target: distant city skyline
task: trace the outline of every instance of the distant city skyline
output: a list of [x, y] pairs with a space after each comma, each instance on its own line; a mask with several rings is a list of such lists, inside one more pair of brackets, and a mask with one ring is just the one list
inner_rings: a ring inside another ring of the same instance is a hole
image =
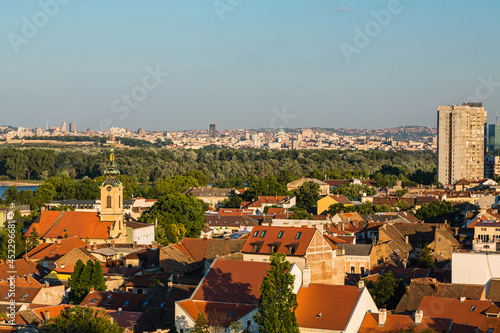
[[320, 0], [310, 3], [294, 0], [278, 0], [270, 2], [217, 0], [199, 3], [155, 0], [142, 3], [127, 1], [65, 0], [10, 1], [0, 3], [0, 80], [2, 124], [29, 127], [61, 126], [62, 121], [74, 121], [78, 130], [102, 130], [111, 127], [153, 130], [207, 130], [210, 123], [216, 123], [218, 129], [238, 129], [319, 127], [377, 129], [414, 125], [436, 127], [436, 106], [480, 101], [490, 113], [488, 123], [492, 124], [500, 106], [500, 70], [497, 59], [500, 49], [500, 22], [497, 18], [500, 2], [489, 0], [474, 3], [463, 0], [422, 1], [394, 0], [364, 2], [360, 1]]

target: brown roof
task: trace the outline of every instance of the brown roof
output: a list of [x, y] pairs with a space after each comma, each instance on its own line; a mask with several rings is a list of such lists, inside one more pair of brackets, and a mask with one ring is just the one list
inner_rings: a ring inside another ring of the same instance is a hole
[[94, 291], [90, 291], [80, 304], [80, 306], [101, 307], [107, 309], [117, 310], [117, 309], [121, 308], [126, 311], [135, 309], [139, 306], [141, 299], [145, 296], [142, 294], [137, 294], [125, 292]]
[[270, 252], [271, 246], [278, 246], [277, 252], [280, 253], [287, 254], [291, 247], [295, 248], [294, 254], [290, 254], [288, 255], [304, 256], [309, 245], [316, 231], [316, 228], [277, 227], [255, 226], [247, 240], [242, 250], [243, 253], [250, 253], [269, 254]]
[[[51, 272], [49, 269], [37, 264], [30, 260], [23, 259], [19, 259], [14, 261], [13, 265], [16, 272], [16, 276], [26, 276], [31, 275], [37, 280], [39, 280]], [[8, 272], [13, 271], [7, 262], [2, 262], [0, 265], [0, 280], [7, 280], [12, 274]]]
[[195, 261], [200, 262], [205, 259], [213, 258], [232, 253], [240, 252], [244, 245], [246, 240], [220, 239], [211, 239], [189, 238], [184, 238], [181, 242], [174, 245], [174, 246], [187, 256]]
[[[306, 328], [332, 330], [344, 330], [349, 322], [350, 317], [354, 310], [362, 290], [353, 286], [310, 284], [308, 288], [302, 287], [299, 291], [297, 298], [298, 306], [296, 312], [296, 316], [299, 327]], [[321, 313], [320, 318], [317, 317]]]
[[113, 227], [113, 222], [101, 222], [100, 219], [99, 214], [95, 212], [87, 212], [65, 211], [61, 212], [47, 211], [43, 211], [35, 220], [24, 234], [27, 237], [35, 227], [42, 238], [59, 238], [68, 233], [70, 237], [75, 236], [81, 239], [85, 239], [87, 237], [91, 239], [109, 239], [109, 230]]
[[165, 282], [173, 275], [170, 273], [162, 273], [164, 274], [142, 275], [132, 275], [124, 285], [126, 287], [142, 287], [147, 288], [154, 284], [156, 280], [159, 280], [163, 282]]
[[396, 308], [396, 312], [400, 313], [413, 311], [417, 309], [424, 298], [425, 297], [433, 297], [456, 298], [465, 297], [469, 299], [478, 300], [482, 299], [484, 297], [485, 285], [456, 284], [435, 282], [437, 281], [430, 279], [426, 280], [415, 280], [408, 286], [407, 291], [403, 296]]
[[77, 237], [71, 237], [67, 238], [60, 239], [60, 242], [52, 243], [43, 243], [34, 248], [28, 252], [28, 258], [32, 259], [43, 260], [56, 260], [63, 256], [73, 249], [78, 248], [84, 247], [88, 244]]
[[491, 279], [488, 291], [487, 299], [494, 302], [500, 302], [500, 279]]

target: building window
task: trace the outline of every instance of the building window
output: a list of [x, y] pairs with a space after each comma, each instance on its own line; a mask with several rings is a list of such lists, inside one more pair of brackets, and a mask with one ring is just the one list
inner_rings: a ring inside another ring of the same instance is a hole
[[365, 267], [363, 266], [361, 266], [360, 269], [361, 274], [365, 274]]
[[265, 236], [266, 232], [266, 230], [263, 230], [260, 236], [262, 238]]
[[298, 232], [295, 238], [296, 239], [300, 239], [300, 238], [302, 234], [302, 232]]
[[350, 274], [355, 274], [355, 267], [354, 266], [350, 266]]
[[475, 309], [476, 307], [474, 304], [473, 306], [471, 306], [470, 310], [472, 313]]
[[108, 195], [107, 198], [107, 208], [112, 208], [112, 204], [111, 203], [112, 199], [110, 195]]
[[284, 231], [280, 231], [278, 235], [278, 238], [281, 239], [283, 237]]

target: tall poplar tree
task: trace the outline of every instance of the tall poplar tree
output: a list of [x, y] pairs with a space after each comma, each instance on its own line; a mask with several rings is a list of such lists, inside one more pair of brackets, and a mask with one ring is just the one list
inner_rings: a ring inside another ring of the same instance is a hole
[[260, 289], [261, 295], [258, 306], [258, 311], [254, 317], [259, 327], [259, 332], [278, 333], [299, 333], [299, 329], [295, 314], [297, 306], [297, 296], [293, 291], [294, 281], [295, 277], [290, 272], [290, 264], [286, 259], [285, 254], [273, 253], [270, 259], [270, 263], [271, 269], [267, 271], [267, 275], [263, 280]]

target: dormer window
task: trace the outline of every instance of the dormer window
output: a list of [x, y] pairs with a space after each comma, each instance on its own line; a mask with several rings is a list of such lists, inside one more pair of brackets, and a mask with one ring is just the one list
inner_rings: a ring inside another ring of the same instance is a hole
[[298, 232], [296, 235], [295, 239], [300, 239], [300, 238], [302, 234], [302, 232]]
[[472, 307], [471, 305], [470, 311], [473, 312], [476, 308], [476, 307], [474, 304]]
[[263, 244], [263, 242], [259, 241], [260, 242], [256, 242], [249, 244], [252, 245], [252, 248], [251, 252], [255, 253], [259, 252]]
[[260, 236], [262, 239], [264, 237], [267, 231], [265, 230], [263, 230]]
[[278, 235], [278, 239], [281, 239], [283, 237], [284, 231], [280, 231]]
[[269, 248], [270, 246], [269, 252], [270, 254], [275, 253], [277, 252], [281, 244], [280, 242], [276, 242], [268, 244]]
[[288, 248], [287, 254], [292, 255], [294, 255], [296, 252], [299, 244], [297, 243], [292, 243], [288, 245], [285, 246]]
[[253, 237], [257, 237], [259, 232], [260, 231], [255, 231], [253, 235]]

